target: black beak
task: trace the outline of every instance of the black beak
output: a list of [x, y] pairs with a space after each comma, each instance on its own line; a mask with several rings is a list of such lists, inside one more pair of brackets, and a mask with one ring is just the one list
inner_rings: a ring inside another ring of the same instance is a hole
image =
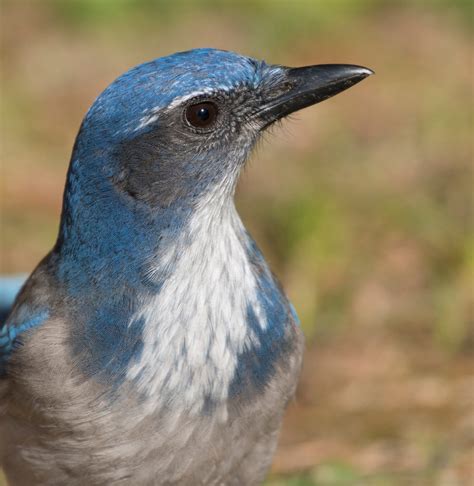
[[258, 115], [265, 127], [278, 120], [294, 112], [327, 99], [345, 90], [363, 80], [374, 72], [367, 68], [354, 65], [332, 64], [293, 68], [284, 68], [286, 72], [280, 84], [274, 87], [273, 92], [277, 95], [272, 98], [272, 92], [268, 93], [267, 100]]

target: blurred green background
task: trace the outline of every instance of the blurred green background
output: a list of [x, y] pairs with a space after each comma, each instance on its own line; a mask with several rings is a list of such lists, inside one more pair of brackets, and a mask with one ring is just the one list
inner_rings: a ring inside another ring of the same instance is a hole
[[236, 200], [242, 216], [295, 304], [307, 337], [305, 363], [296, 399], [288, 411], [269, 485], [462, 485], [474, 482], [473, 279], [474, 262], [472, 214], [472, 1], [295, 0], [211, 1], [2, 0], [1, 5], [2, 182], [1, 191], [1, 273], [30, 271], [55, 241], [68, 157], [81, 119], [91, 102], [116, 76], [137, 63], [180, 50], [208, 46], [232, 50], [279, 64], [354, 63], [374, 68], [376, 75], [337, 97], [297, 114], [268, 135], [245, 171]]

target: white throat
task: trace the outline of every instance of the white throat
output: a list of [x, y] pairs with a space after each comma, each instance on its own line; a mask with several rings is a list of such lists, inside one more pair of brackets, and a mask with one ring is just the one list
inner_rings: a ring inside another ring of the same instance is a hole
[[259, 341], [247, 322], [248, 307], [252, 306], [258, 322], [263, 330], [267, 325], [263, 311], [257, 299], [257, 281], [247, 254], [247, 240], [244, 228], [231, 199], [218, 206], [214, 203], [202, 204], [179, 237], [165, 243], [166, 250], [149, 271], [149, 278], [157, 280], [164, 275], [168, 275], [158, 294], [144, 303], [136, 318], [144, 318], [143, 351], [138, 361], [129, 368], [127, 376], [135, 381], [140, 390], [157, 407], [165, 405], [199, 413], [210, 399], [224, 408], [230, 386], [236, 370], [238, 355], [250, 346], [259, 346]]

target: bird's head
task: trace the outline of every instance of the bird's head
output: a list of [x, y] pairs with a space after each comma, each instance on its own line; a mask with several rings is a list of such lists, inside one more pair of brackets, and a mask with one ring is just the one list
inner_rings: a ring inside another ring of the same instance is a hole
[[233, 53], [214, 49], [197, 49], [157, 59], [134, 68], [118, 78], [97, 99], [86, 116], [77, 140], [73, 160], [94, 178], [103, 178], [118, 192], [152, 208], [160, 207], [191, 206], [205, 196], [219, 194], [232, 194], [240, 171], [258, 137], [266, 127], [290, 113], [328, 98], [357, 83], [372, 73], [369, 69], [351, 65], [323, 65], [295, 68], [272, 65]]

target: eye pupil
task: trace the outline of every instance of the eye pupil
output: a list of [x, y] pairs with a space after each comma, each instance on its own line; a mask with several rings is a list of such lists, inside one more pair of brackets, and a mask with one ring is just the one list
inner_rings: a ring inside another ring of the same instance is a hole
[[205, 121], [209, 118], [209, 110], [206, 108], [203, 107], [199, 109], [197, 113], [197, 116], [200, 120]]
[[186, 120], [191, 126], [199, 128], [207, 128], [211, 126], [215, 121], [217, 117], [218, 111], [217, 107], [214, 103], [210, 102], [203, 102], [188, 106], [185, 112], [185, 116]]

